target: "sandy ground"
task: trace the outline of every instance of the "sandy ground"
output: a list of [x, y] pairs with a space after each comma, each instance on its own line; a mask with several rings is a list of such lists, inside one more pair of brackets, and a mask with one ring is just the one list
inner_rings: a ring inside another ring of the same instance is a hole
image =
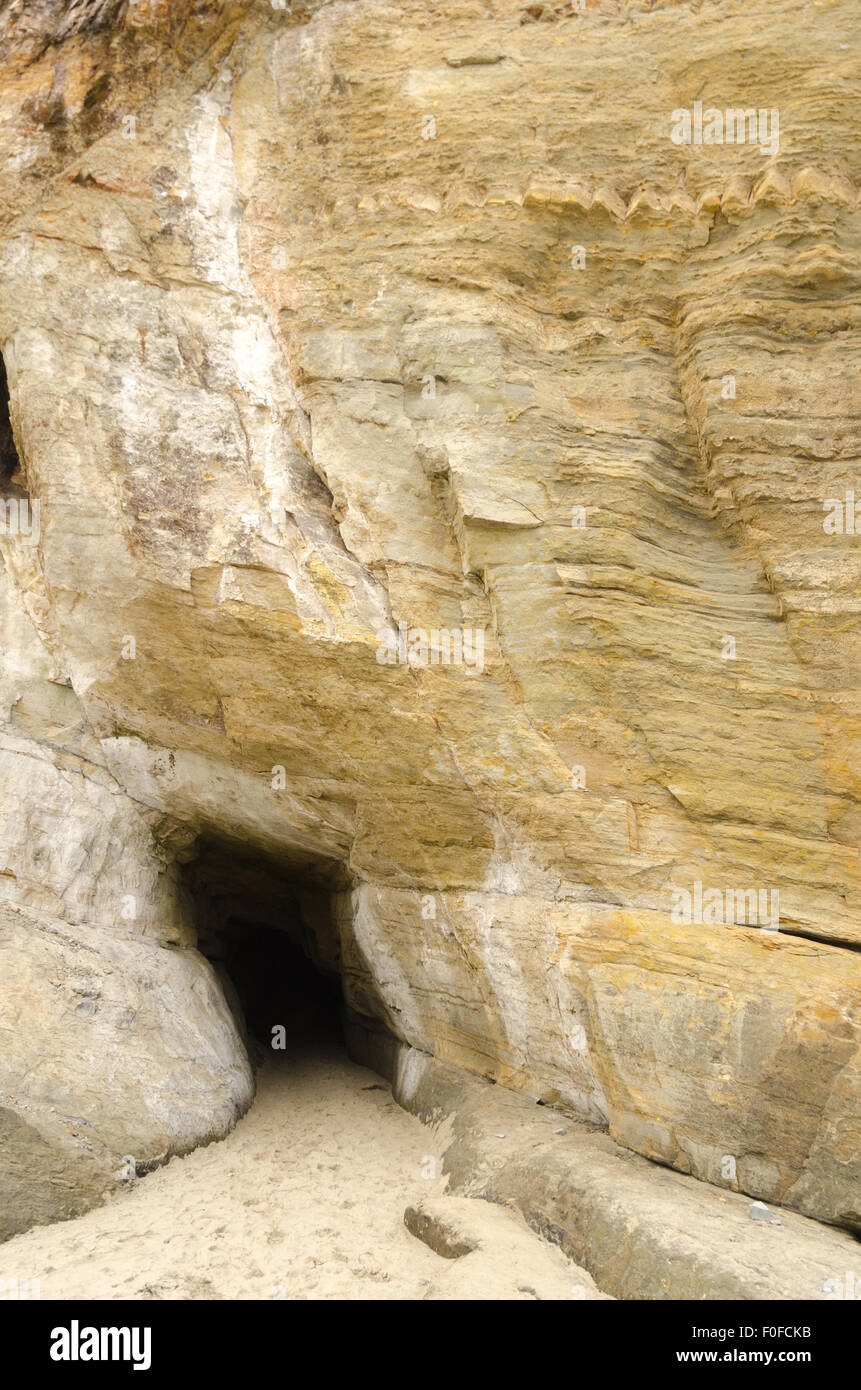
[[403, 1218], [407, 1205], [442, 1198], [446, 1179], [426, 1176], [438, 1155], [433, 1132], [400, 1108], [379, 1076], [349, 1062], [342, 1051], [330, 1042], [305, 1049], [261, 1070], [255, 1105], [225, 1140], [198, 1150], [134, 1182], [105, 1205], [74, 1220], [32, 1230], [0, 1246], [0, 1278], [39, 1279], [42, 1299], [388, 1299], [577, 1297], [581, 1272], [512, 1217], [477, 1200], [466, 1205], [491, 1234], [483, 1249], [458, 1260], [444, 1259], [407, 1231]]

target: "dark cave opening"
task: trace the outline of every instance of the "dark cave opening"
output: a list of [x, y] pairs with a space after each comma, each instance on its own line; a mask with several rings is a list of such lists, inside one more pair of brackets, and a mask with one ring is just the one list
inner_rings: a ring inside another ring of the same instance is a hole
[[311, 862], [287, 864], [221, 841], [201, 841], [196, 856], [183, 870], [184, 886], [191, 896], [200, 952], [213, 964], [253, 1060], [259, 1063], [266, 1056], [282, 1057], [297, 1047], [344, 1047], [340, 977], [338, 967], [338, 934], [333, 922], [331, 894], [335, 887], [330, 868]]
[[285, 931], [231, 916], [226, 922], [213, 956], [200, 946], [214, 965], [217, 961], [235, 990], [248, 1035], [267, 1049], [285, 1050], [289, 1044], [323, 1033], [333, 1040], [341, 1035], [339, 981], [316, 968], [301, 948], [293, 943]]
[[19, 470], [19, 461], [15, 444], [10, 413], [10, 397], [5, 364], [0, 353], [0, 492], [6, 493], [12, 483], [13, 477]]

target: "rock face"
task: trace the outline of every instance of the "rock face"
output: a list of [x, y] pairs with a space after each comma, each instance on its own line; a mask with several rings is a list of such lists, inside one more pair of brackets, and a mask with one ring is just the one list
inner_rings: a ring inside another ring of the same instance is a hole
[[[414, 1047], [603, 1124], [618, 1143], [682, 1171], [834, 1223], [860, 1228], [859, 687], [861, 543], [853, 525], [858, 468], [858, 17], [849, 1], [816, 7], [807, 24], [788, 0], [590, 5], [227, 4], [0, 3], [0, 337], [17, 459], [6, 468], [0, 585], [0, 948], [2, 1193], [14, 1193], [16, 1229], [90, 1199], [128, 1152], [144, 1163], [225, 1131], [252, 1095], [243, 1043], [211, 968], [198, 952], [187, 866], [197, 853], [256, 858], [257, 871], [305, 896], [309, 951], [341, 976], [350, 1014]], [[748, 110], [745, 141], [694, 143], [704, 110], [712, 136], [720, 113]], [[31, 1210], [21, 1198], [21, 1164], [40, 1176]], [[672, 138], [691, 112], [691, 144]]]
[[2, 969], [4, 1028], [12, 1032], [13, 1044], [4, 1046], [0, 1126], [3, 1164], [0, 1238], [37, 1223], [79, 1213], [109, 1185], [135, 1176], [166, 1156], [222, 1136], [248, 1104], [253, 1091], [248, 1063], [213, 971], [196, 953], [169, 951], [144, 938], [86, 928], [4, 907], [0, 916], [0, 965]]

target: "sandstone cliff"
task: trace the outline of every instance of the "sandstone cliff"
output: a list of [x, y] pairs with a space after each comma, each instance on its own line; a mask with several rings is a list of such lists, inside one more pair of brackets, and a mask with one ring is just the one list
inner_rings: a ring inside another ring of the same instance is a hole
[[[0, 343], [9, 391], [0, 590], [0, 1183], [7, 1233], [89, 1202], [130, 1153], [142, 1164], [224, 1133], [252, 1096], [246, 1052], [211, 965], [195, 950], [202, 863], [217, 861], [269, 905], [296, 893], [308, 950], [340, 975], [351, 1014], [436, 1057], [607, 1125], [617, 1142], [663, 1164], [840, 1225], [860, 1227], [859, 692], [861, 538], [850, 524], [858, 475], [858, 14], [851, 0], [523, 5], [516, 0], [193, 4], [183, 0], [0, 2]], [[696, 106], [779, 114], [779, 140], [695, 144], [672, 139], [673, 114]], [[433, 661], [438, 632], [456, 658]]]

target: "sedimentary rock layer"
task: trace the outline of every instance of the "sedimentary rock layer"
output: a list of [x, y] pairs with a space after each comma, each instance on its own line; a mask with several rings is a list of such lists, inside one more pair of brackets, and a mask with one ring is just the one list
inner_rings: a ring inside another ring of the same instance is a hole
[[[647, 1157], [842, 1224], [858, 1225], [859, 538], [848, 524], [858, 469], [858, 18], [849, 2], [815, 6], [805, 23], [790, 0], [587, 7], [494, 4], [177, 5], [0, 5], [4, 166], [0, 172], [0, 337], [20, 471], [8, 486], [38, 507], [38, 535], [2, 534], [0, 884], [34, 993], [4, 974], [4, 1016], [45, 998], [50, 930], [85, 935], [90, 969], [122, 994], [145, 974], [189, 1003], [132, 1029], [120, 1050], [141, 1091], [102, 1071], [99, 1015], [74, 1015], [85, 1043], [57, 1076], [75, 1111], [127, 1148], [112, 1119], [130, 1105], [146, 1155], [222, 1130], [249, 1093], [243, 1052], [200, 956], [181, 872], [199, 837], [240, 846], [278, 873], [334, 891], [348, 1002], [412, 1045], [534, 1095], [571, 1105]], [[695, 105], [779, 113], [779, 141], [676, 144], [672, 114]], [[6, 1035], [0, 1084], [18, 1118], [33, 1041], [17, 1022]], [[185, 1045], [205, 1035], [189, 1106], [168, 1133], [146, 1096], [183, 1090]], [[62, 1027], [40, 1038], [51, 1070], [70, 1046]], [[463, 659], [432, 663], [435, 632]]]

